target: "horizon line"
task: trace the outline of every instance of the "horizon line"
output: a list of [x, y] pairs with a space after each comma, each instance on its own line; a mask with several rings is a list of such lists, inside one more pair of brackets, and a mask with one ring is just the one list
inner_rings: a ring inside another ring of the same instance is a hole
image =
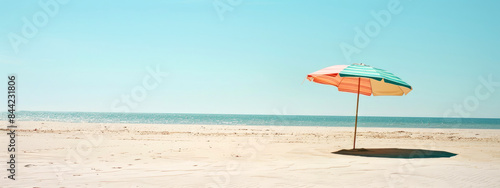
[[[164, 112], [114, 112], [92, 111], [50, 111], [24, 110], [20, 110], [16, 112], [45, 112], [68, 113], [114, 113], [137, 114], [184, 114], [207, 115], [257, 115], [280, 116], [322, 116], [345, 117], [355, 117], [355, 115], [350, 116], [348, 115], [307, 115], [299, 114], [301, 115], [293, 114], [250, 114], [228, 113], [192, 113], [178, 112], [174, 113]], [[426, 116], [385, 116], [370, 115], [366, 116], [358, 116], [361, 117], [377, 117], [400, 118], [433, 118], [454, 119], [500, 119], [500, 117], [448, 117]], [[1, 113], [5, 113], [7, 112], [3, 112]]]

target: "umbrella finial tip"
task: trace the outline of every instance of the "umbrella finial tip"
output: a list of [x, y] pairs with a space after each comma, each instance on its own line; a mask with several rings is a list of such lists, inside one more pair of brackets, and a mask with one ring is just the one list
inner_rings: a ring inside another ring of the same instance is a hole
[[369, 66], [368, 67], [370, 66], [363, 63], [353, 63], [353, 65]]

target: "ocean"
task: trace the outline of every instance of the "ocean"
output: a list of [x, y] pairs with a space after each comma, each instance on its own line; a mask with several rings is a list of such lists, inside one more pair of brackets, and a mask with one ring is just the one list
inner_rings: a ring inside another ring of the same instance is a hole
[[[227, 114], [178, 114], [156, 113], [115, 113], [93, 112], [46, 112], [22, 111], [16, 113], [16, 121], [47, 121], [89, 123], [117, 123], [140, 124], [192, 124], [215, 125], [265, 125], [288, 126], [315, 126], [338, 127], [354, 127], [355, 116], [316, 116], [294, 115], [249, 115]], [[358, 127], [380, 127], [403, 128], [442, 128], [465, 129], [500, 129], [500, 119], [486, 118], [446, 118], [424, 117], [363, 117], [358, 117]], [[0, 121], [7, 121], [7, 113], [3, 112], [0, 117]]]

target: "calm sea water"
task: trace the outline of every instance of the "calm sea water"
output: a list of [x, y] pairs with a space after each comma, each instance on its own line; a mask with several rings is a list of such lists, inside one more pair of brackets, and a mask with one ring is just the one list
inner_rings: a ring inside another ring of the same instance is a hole
[[[103, 113], [81, 112], [25, 112], [17, 112], [16, 119], [19, 121], [47, 121], [70, 122], [109, 123], [167, 124], [194, 124], [217, 125], [266, 125], [299, 126], [320, 126], [343, 127], [350, 127], [354, 126], [354, 116], [322, 116], [274, 115], [245, 115], [223, 114], [173, 114], [151, 113]], [[417, 117], [359, 117], [357, 126], [364, 127], [424, 128], [453, 128], [476, 129], [500, 129], [500, 119], [474, 118], [439, 118]], [[0, 121], [7, 121], [7, 113], [0, 113]]]

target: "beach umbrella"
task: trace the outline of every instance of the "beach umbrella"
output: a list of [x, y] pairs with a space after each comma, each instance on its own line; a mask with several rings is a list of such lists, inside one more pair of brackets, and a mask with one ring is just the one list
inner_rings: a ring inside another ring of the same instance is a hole
[[357, 97], [356, 114], [354, 134], [353, 149], [355, 149], [356, 141], [357, 121], [358, 117], [359, 97], [360, 94], [368, 96], [400, 96], [408, 94], [412, 90], [411, 86], [393, 74], [381, 69], [362, 64], [353, 64], [351, 65], [336, 65], [322, 69], [308, 75], [307, 74], [307, 79], [317, 83], [336, 86], [338, 90], [344, 92], [357, 93]]

